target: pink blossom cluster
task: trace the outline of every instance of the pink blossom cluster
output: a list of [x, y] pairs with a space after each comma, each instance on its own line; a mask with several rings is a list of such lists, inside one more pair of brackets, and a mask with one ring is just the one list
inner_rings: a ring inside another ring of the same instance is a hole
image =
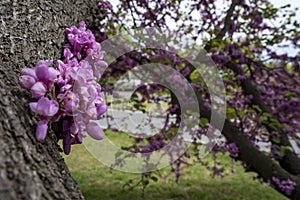
[[63, 140], [63, 148], [65, 154], [69, 154], [71, 149], [71, 144], [78, 144], [82, 143], [82, 138], [86, 136], [86, 132], [93, 138], [99, 140], [103, 139], [104, 135], [102, 130], [94, 120], [98, 120], [106, 112], [107, 107], [101, 95], [101, 86], [96, 82], [96, 78], [101, 78], [100, 70], [108, 66], [103, 60], [103, 55], [100, 44], [96, 42], [95, 38], [92, 32], [86, 28], [85, 22], [81, 22], [79, 28], [74, 26], [66, 29], [66, 33], [68, 42], [65, 46], [64, 51], [63, 60], [58, 60], [55, 67], [51, 67], [53, 61], [47, 60], [42, 60], [38, 62], [34, 68], [25, 68], [21, 71], [21, 75], [19, 81], [21, 86], [30, 91], [33, 98], [38, 100], [29, 104], [31, 110], [37, 114], [40, 119], [37, 126], [35, 135], [38, 141], [44, 140], [47, 134], [48, 126], [49, 122], [57, 123], [60, 127], [56, 134], [58, 138]]

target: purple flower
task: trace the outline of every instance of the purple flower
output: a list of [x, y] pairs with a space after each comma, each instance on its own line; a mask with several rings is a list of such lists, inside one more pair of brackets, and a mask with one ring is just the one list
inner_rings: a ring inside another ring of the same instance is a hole
[[71, 133], [78, 135], [79, 134], [77, 134], [79, 130], [75, 123], [71, 123], [70, 129]]
[[236, 77], [237, 80], [239, 81], [243, 81], [247, 78], [243, 75], [238, 74]]
[[65, 133], [67, 134], [64, 134], [63, 141], [63, 149], [65, 154], [68, 155], [70, 153], [71, 149], [71, 144], [72, 142], [71, 137], [69, 133]]
[[104, 132], [103, 131], [96, 122], [89, 122], [89, 123], [86, 128], [87, 131], [89, 135], [93, 138], [97, 140], [102, 140], [104, 136]]
[[86, 116], [87, 118], [96, 120], [97, 118], [97, 114], [96, 107], [93, 105], [89, 105], [91, 106], [87, 107], [86, 112], [85, 110]]
[[110, 10], [114, 9], [113, 8], [110, 2], [109, 1], [105, 1], [101, 0], [99, 3], [99, 7], [100, 6], [106, 9]]
[[46, 94], [47, 90], [46, 85], [41, 82], [38, 82], [34, 84], [31, 88], [31, 93], [34, 98], [38, 98], [42, 97]]
[[64, 51], [64, 57], [67, 59], [71, 59], [69, 58], [73, 57], [73, 55], [70, 50], [69, 48], [65, 48]]
[[22, 75], [19, 79], [19, 83], [23, 88], [27, 89], [31, 89], [31, 88], [36, 82], [36, 80], [34, 79], [35, 78], [29, 75]]
[[48, 125], [48, 121], [46, 120], [40, 120], [38, 123], [36, 130], [36, 131], [35, 135], [38, 141], [41, 141], [45, 139], [47, 133]]
[[31, 68], [26, 68], [22, 69], [21, 73], [22, 75], [26, 75], [30, 76], [36, 80], [37, 82], [38, 79], [36, 75], [35, 70]]
[[53, 116], [57, 113], [59, 109], [59, 106], [57, 102], [58, 101], [52, 100], [47, 99], [49, 98], [43, 97], [39, 99], [38, 102], [32, 102], [29, 104], [32, 111], [42, 116], [52, 117]]
[[97, 105], [96, 104], [97, 114], [97, 119], [101, 119], [99, 118], [107, 111], [107, 107], [105, 103], [103, 103], [105, 102], [101, 103]]
[[228, 150], [231, 156], [233, 157], [237, 157], [239, 152], [239, 150], [235, 143], [230, 143], [228, 146]]
[[76, 134], [75, 136], [74, 145], [76, 143], [81, 144], [82, 142], [82, 138], [81, 134]]
[[42, 60], [38, 62], [35, 67], [35, 72], [39, 81], [44, 82], [42, 83], [47, 84], [57, 78], [60, 73], [60, 72], [56, 70], [53, 68], [49, 67], [52, 63], [52, 61], [46, 60]]
[[284, 192], [285, 194], [290, 195], [292, 194], [292, 192], [295, 188], [297, 184], [293, 181], [289, 179], [285, 180], [281, 180], [275, 177], [272, 177], [272, 182], [269, 181], [270, 185], [273, 187], [274, 187], [274, 183], [273, 185], [274, 182], [276, 186], [280, 188], [280, 190]]
[[106, 68], [108, 65], [105, 61], [101, 60], [96, 62], [95, 63], [96, 67], [99, 68]]
[[80, 114], [78, 114], [75, 116], [73, 116], [76, 126], [79, 130], [77, 131], [80, 132], [80, 135], [81, 133], [84, 138], [86, 136], [84, 132], [82, 131], [86, 130], [86, 125], [85, 120], [83, 115], [79, 113]]
[[22, 75], [19, 79], [19, 82], [22, 87], [31, 91], [33, 97], [40, 99], [36, 102], [32, 102], [29, 104], [32, 111], [38, 114], [40, 118], [36, 131], [36, 138], [40, 141], [46, 137], [49, 121], [56, 122], [62, 120], [62, 131], [63, 147], [65, 154], [69, 154], [71, 149], [71, 145], [82, 143], [82, 138], [86, 136], [86, 132], [93, 138], [98, 140], [103, 139], [104, 134], [101, 128], [94, 122], [90, 122], [90, 120], [97, 119], [106, 112], [107, 108], [101, 96], [101, 87], [94, 78], [101, 77], [100, 69], [107, 67], [107, 63], [103, 61], [103, 55], [100, 44], [96, 42], [94, 35], [90, 30], [87, 30], [84, 22], [80, 22], [80, 26], [78, 28], [74, 26], [65, 30], [68, 40], [68, 44], [66, 44], [63, 53], [64, 58], [56, 62], [57, 69], [50, 67], [53, 61], [47, 60], [40, 60], [33, 69], [29, 68], [25, 68], [21, 71]]

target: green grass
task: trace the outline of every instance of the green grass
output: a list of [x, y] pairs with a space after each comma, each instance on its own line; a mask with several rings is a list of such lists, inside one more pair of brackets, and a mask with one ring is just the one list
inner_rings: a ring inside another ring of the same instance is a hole
[[[257, 181], [253, 181], [254, 174], [250, 173], [244, 173], [241, 165], [235, 164], [236, 173], [232, 175], [228, 175], [223, 178], [218, 177], [212, 178], [210, 172], [204, 167], [200, 165], [195, 165], [184, 170], [179, 184], [175, 184], [175, 177], [171, 174], [169, 174], [170, 168], [166, 168], [160, 171], [163, 175], [167, 175], [166, 178], [160, 178], [157, 182], [151, 181], [145, 191], [145, 199], [148, 200], [201, 200], [265, 200], [285, 200], [286, 198], [265, 184], [261, 184]], [[111, 169], [103, 165], [89, 154], [83, 145], [73, 145], [70, 156], [64, 156], [72, 175], [78, 183], [84, 196], [88, 200], [108, 200], [115, 199], [124, 200], [128, 199], [133, 200], [137, 200], [142, 199], [142, 194], [141, 187], [137, 187], [131, 190], [125, 189], [123, 186], [130, 180], [136, 182], [140, 180], [140, 175], [121, 172], [116, 170]], [[106, 131], [106, 136], [119, 145], [125, 144], [129, 141], [125, 139], [124, 134], [114, 133], [110, 131]], [[221, 155], [220, 159], [225, 166], [231, 166], [231, 161], [227, 155]], [[210, 155], [205, 160], [210, 161]]]

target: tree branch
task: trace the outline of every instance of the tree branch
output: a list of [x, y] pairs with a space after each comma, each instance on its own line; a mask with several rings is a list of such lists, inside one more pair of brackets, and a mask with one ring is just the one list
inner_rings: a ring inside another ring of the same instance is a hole
[[[234, 125], [228, 120], [225, 120], [224, 128], [220, 130], [228, 142], [234, 142], [237, 146], [239, 150], [238, 159], [245, 162], [250, 165], [252, 170], [256, 172], [267, 184], [272, 178], [273, 176], [281, 180], [285, 180], [289, 179], [294, 181], [297, 185], [291, 196], [289, 196], [282, 191], [277, 187], [276, 189], [284, 195], [292, 199], [299, 199], [300, 195], [300, 177], [295, 175], [291, 174], [284, 169], [273, 161], [272, 159], [261, 152], [255, 147], [251, 144], [245, 135]], [[210, 119], [211, 115], [211, 111], [208, 107], [204, 106], [201, 102], [203, 102], [200, 95], [198, 91], [195, 90], [198, 99], [201, 115], [201, 117], [206, 117], [204, 118]], [[221, 119], [221, 116], [218, 115], [215, 117]], [[211, 125], [216, 127], [213, 122], [211, 122]]]
[[234, 11], [236, 7], [241, 1], [242, 0], [232, 0], [232, 3], [230, 7], [227, 12], [227, 14], [225, 18], [225, 22], [223, 27], [221, 31], [217, 34], [215, 38], [210, 40], [209, 44], [208, 44], [203, 48], [207, 51], [210, 51], [212, 47], [211, 44], [212, 41], [217, 40], [222, 40], [225, 36], [228, 31], [229, 31], [231, 23], [231, 19], [233, 15]]
[[241, 1], [242, 0], [232, 0], [232, 3], [230, 7], [227, 12], [227, 14], [225, 18], [225, 23], [223, 28], [222, 29], [217, 35], [215, 39], [222, 39], [229, 30], [230, 28], [231, 22], [231, 18], [233, 15], [234, 10], [236, 7]]
[[[276, 119], [271, 112], [269, 108], [264, 102], [261, 97], [258, 91], [249, 78], [246, 78], [246, 79], [242, 81], [242, 87], [245, 93], [253, 96], [252, 102], [256, 105], [261, 109], [263, 113], [266, 113], [273, 117], [270, 118]], [[280, 165], [285, 169], [291, 173], [295, 175], [299, 175], [300, 173], [300, 159], [296, 154], [294, 151], [286, 151], [285, 154], [282, 159], [279, 160]], [[285, 146], [292, 147], [287, 135], [285, 134], [283, 129], [277, 125], [275, 124], [268, 123], [264, 124], [268, 131], [269, 132], [275, 131], [280, 133], [280, 146]], [[226, 66], [227, 67], [236, 73], [236, 75], [244, 75], [242, 71], [241, 73], [236, 66], [236, 65], [228, 63]], [[252, 62], [251, 59], [250, 62]]]
[[[269, 114], [275, 118], [271, 113], [270, 109], [268, 107], [261, 98], [259, 93], [255, 86], [251, 83], [250, 79], [246, 78], [242, 83], [242, 86], [246, 94], [251, 94], [253, 97], [253, 103], [259, 107], [262, 111]], [[296, 175], [300, 175], [300, 158], [294, 153], [296, 152], [286, 151], [286, 152], [282, 159], [279, 161], [282, 167], [291, 173]], [[203, 48], [208, 52], [212, 49], [211, 42], [214, 40], [221, 40], [226, 34], [230, 28], [231, 20], [235, 7], [242, 1], [240, 0], [233, 0], [231, 5], [228, 11], [227, 10], [227, 15], [225, 19], [225, 24], [222, 30], [218, 33], [216, 37]], [[280, 127], [274, 127], [269, 124], [264, 124], [269, 132], [275, 131], [280, 133], [281, 136], [280, 141], [280, 145], [285, 146], [292, 147], [287, 135], [285, 135], [283, 129]], [[227, 63], [225, 66], [232, 70], [237, 74], [244, 75], [237, 68], [235, 64]], [[255, 63], [256, 65], [260, 64], [263, 65], [263, 63], [259, 63], [249, 59], [250, 63]], [[190, 67], [190, 72], [187, 77], [196, 69], [194, 67]]]

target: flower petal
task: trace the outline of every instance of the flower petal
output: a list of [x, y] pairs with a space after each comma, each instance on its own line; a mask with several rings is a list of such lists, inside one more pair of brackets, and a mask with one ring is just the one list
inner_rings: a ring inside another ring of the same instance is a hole
[[96, 68], [105, 68], [109, 65], [104, 61], [100, 60], [96, 62], [95, 65]]
[[58, 111], [59, 110], [59, 106], [58, 102], [54, 100], [50, 100], [50, 103], [46, 113], [47, 116], [51, 116], [51, 117], [55, 115]]
[[47, 91], [46, 87], [42, 82], [38, 82], [34, 84], [31, 88], [31, 93], [34, 98], [39, 98], [45, 95]]
[[39, 81], [41, 81], [46, 84], [47, 84], [48, 81], [50, 76], [49, 71], [49, 67], [52, 63], [52, 61], [44, 60], [46, 61], [42, 60], [41, 60], [36, 64], [35, 68], [35, 72]]
[[65, 133], [63, 137], [63, 149], [65, 154], [68, 155], [70, 153], [71, 149], [71, 138], [69, 133]]
[[58, 78], [58, 77], [60, 74], [61, 73], [57, 70], [51, 67], [49, 69], [48, 67], [49, 73], [49, 78], [50, 80], [54, 80], [54, 79]]
[[45, 111], [47, 108], [49, 99], [46, 97], [42, 97], [38, 100], [36, 109], [38, 114], [42, 116], [45, 116]]
[[66, 111], [66, 113], [71, 114], [73, 110], [73, 104], [74, 106], [73, 99], [68, 100], [65, 104], [64, 107]]
[[81, 144], [82, 142], [82, 136], [80, 134], [76, 134], [75, 136], [75, 140], [77, 144]]
[[107, 107], [105, 103], [103, 101], [103, 103], [96, 105], [97, 111], [97, 119], [101, 119], [99, 118], [107, 111]]
[[53, 100], [50, 100], [46, 97], [41, 97], [37, 103], [37, 105], [34, 104], [32, 105], [34, 110], [36, 110], [33, 112], [35, 112], [42, 116], [52, 117], [57, 113], [59, 109], [59, 105], [58, 105], [57, 101]]
[[35, 135], [37, 140], [40, 141], [44, 140], [46, 136], [48, 127], [48, 121], [44, 120], [40, 120], [38, 123], [38, 124]]
[[48, 98], [44, 97], [43, 97], [39, 99], [37, 106], [37, 110], [40, 115], [45, 116], [51, 117], [55, 115], [58, 112], [59, 108], [59, 104], [54, 100], [49, 100]]
[[97, 140], [102, 140], [104, 137], [104, 133], [103, 131], [96, 122], [89, 122], [89, 123], [86, 128], [87, 133], [93, 138]]
[[74, 123], [75, 122], [71, 123], [70, 129], [71, 133], [76, 134], [77, 134], [79, 130], [76, 124]]
[[38, 80], [34, 69], [30, 68], [23, 68], [21, 72], [22, 75], [28, 75], [32, 77], [36, 80]]
[[66, 59], [70, 59], [73, 55], [70, 50], [69, 48], [65, 48], [63, 54], [64, 52], [64, 56]]
[[31, 88], [36, 82], [35, 78], [29, 75], [22, 75], [19, 79], [19, 83], [23, 88], [27, 89], [31, 89]]
[[33, 112], [38, 113], [37, 108], [37, 102], [32, 102], [30, 103], [29, 104], [30, 108]]

